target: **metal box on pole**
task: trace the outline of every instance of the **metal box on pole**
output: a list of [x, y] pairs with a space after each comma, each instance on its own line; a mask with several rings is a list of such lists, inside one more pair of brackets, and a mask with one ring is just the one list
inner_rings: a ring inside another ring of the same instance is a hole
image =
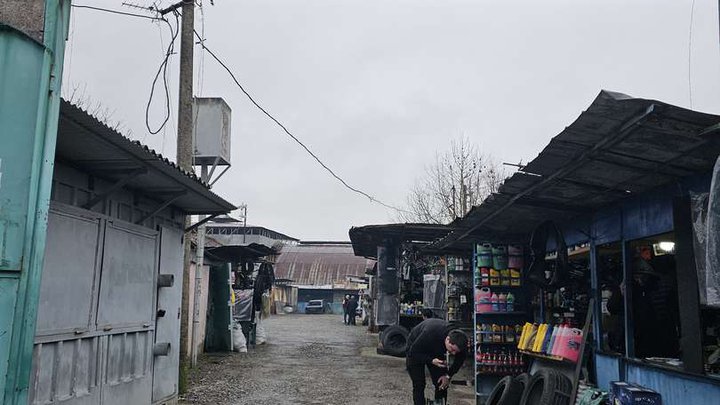
[[227, 103], [221, 98], [195, 98], [193, 105], [194, 159], [194, 164], [200, 166], [225, 166], [230, 165], [231, 110]]

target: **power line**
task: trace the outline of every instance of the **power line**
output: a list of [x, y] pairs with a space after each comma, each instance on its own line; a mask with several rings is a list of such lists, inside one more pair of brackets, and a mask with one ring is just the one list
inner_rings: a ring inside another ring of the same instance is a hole
[[[161, 20], [167, 23], [171, 34], [171, 38], [163, 60], [158, 69], [151, 86], [150, 96], [146, 105], [145, 116], [145, 122], [147, 130], [153, 135], [159, 133], [165, 126], [169, 120], [171, 113], [170, 108], [169, 89], [167, 75], [167, 69], [170, 56], [174, 53], [174, 47], [175, 41], [179, 33], [179, 18], [176, 12], [175, 15], [176, 24], [174, 32], [170, 22], [165, 19]], [[156, 85], [161, 73], [163, 78], [163, 84], [165, 92], [166, 109], [163, 121], [157, 129], [153, 130], [150, 126], [149, 117], [149, 113], [153, 98]]]
[[319, 164], [346, 188], [356, 193], [366, 197], [372, 202], [375, 202], [385, 207], [396, 211], [410, 213], [407, 211], [385, 203], [365, 192], [350, 185], [342, 178], [338, 175], [329, 167], [301, 141], [295, 136], [277, 119], [265, 109], [253, 98], [239, 81], [231, 70], [205, 43], [205, 39], [200, 37], [196, 30], [194, 32], [199, 41], [199, 45], [216, 61], [226, 70], [235, 83], [256, 108], [257, 108], [277, 125], [290, 137], [306, 151]]
[[120, 11], [92, 6], [85, 5], [71, 4], [71, 7], [75, 8], [79, 8], [90, 9], [110, 13], [141, 18], [153, 20], [162, 20], [161, 18], [157, 17], [139, 14]]

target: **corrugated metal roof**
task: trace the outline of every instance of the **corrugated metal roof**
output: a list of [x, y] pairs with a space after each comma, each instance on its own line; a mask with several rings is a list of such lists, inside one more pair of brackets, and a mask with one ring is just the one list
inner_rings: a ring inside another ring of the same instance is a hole
[[195, 174], [184, 170], [165, 157], [137, 141], [130, 140], [80, 108], [62, 99], [60, 110], [56, 156], [83, 170], [111, 181], [118, 181], [125, 178], [135, 170], [148, 169], [145, 173], [138, 175], [125, 184], [129, 188], [144, 191], [148, 194], [161, 200], [185, 191], [172, 204], [188, 214], [215, 214], [226, 213], [235, 209], [233, 205], [209, 190], [209, 186], [201, 181]]
[[347, 282], [347, 276], [354, 276], [363, 277], [368, 269], [373, 267], [375, 261], [355, 256], [351, 244], [321, 244], [301, 245], [288, 245], [284, 246], [275, 264], [275, 274], [276, 278], [293, 280], [293, 284], [321, 286]]
[[478, 237], [508, 239], [527, 234], [539, 224], [548, 219], [563, 220], [676, 181], [686, 176], [710, 172], [720, 152], [718, 130], [719, 116], [697, 112], [653, 100], [633, 98], [624, 94], [602, 91], [588, 108], [568, 127], [552, 139], [539, 155], [524, 168], [505, 181], [497, 193], [490, 196], [480, 205], [475, 207], [463, 218], [451, 224], [458, 228], [432, 247], [439, 248], [469, 246], [468, 240]]

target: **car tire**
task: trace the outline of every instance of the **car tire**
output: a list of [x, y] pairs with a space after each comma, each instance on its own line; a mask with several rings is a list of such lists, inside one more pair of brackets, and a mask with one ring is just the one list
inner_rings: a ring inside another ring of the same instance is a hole
[[398, 325], [393, 325], [386, 328], [381, 335], [381, 342], [383, 346], [383, 350], [389, 355], [397, 357], [405, 357], [408, 335], [409, 333], [407, 329]]
[[523, 384], [515, 379], [511, 376], [506, 376], [499, 381], [491, 392], [484, 405], [517, 405], [520, 401], [523, 394]]
[[530, 376], [528, 373], [521, 373], [523, 374], [517, 375], [514, 379], [514, 380], [521, 384], [523, 393], [529, 382]]
[[572, 387], [572, 382], [564, 375], [552, 370], [541, 370], [531, 376], [522, 396], [520, 403], [522, 405], [571, 405], [570, 394]]

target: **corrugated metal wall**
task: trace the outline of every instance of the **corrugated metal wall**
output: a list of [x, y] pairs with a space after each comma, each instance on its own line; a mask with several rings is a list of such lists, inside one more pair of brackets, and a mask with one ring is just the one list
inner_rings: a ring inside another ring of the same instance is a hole
[[[170, 398], [177, 394], [177, 384], [179, 353], [179, 323], [182, 280], [182, 231], [168, 228], [158, 231], [111, 219], [99, 213], [54, 203], [50, 214], [45, 266], [43, 271], [33, 363], [31, 404], [145, 404]], [[174, 287], [157, 289], [158, 272], [175, 275]], [[170, 352], [167, 356], [153, 357], [153, 346], [156, 342], [170, 343]], [[156, 319], [157, 308], [165, 309], [166, 315]]]

